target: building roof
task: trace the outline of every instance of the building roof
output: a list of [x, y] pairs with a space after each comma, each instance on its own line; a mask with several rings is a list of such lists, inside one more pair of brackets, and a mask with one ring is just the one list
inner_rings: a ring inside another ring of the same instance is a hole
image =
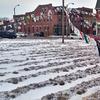
[[96, 6], [95, 9], [100, 9], [100, 0], [97, 0]]
[[34, 15], [39, 16], [40, 16], [41, 11], [42, 12], [46, 12], [48, 9], [52, 9], [52, 4], [47, 4], [43, 5], [39, 5], [34, 11]]
[[26, 14], [22, 14], [18, 15], [14, 15], [13, 17], [24, 17], [25, 15]]
[[93, 9], [92, 8], [80, 7], [82, 8], [77, 8], [78, 10], [90, 13], [93, 13]]

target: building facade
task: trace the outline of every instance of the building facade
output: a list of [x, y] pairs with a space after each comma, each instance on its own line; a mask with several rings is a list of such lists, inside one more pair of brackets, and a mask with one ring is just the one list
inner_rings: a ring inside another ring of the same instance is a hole
[[92, 25], [91, 24], [93, 23], [93, 9], [84, 7], [80, 7], [82, 8], [77, 8], [78, 12], [79, 10], [80, 12], [81, 13], [83, 18], [85, 19], [83, 20], [87, 22], [88, 20], [88, 24]]
[[95, 15], [93, 13], [93, 9], [92, 8], [80, 7], [82, 8], [77, 8], [78, 11], [80, 11], [80, 15], [84, 21], [83, 20], [83, 24], [81, 28], [83, 29], [81, 29], [84, 33], [88, 34], [91, 34], [96, 35], [96, 31], [95, 24], [96, 20], [95, 19]]
[[[62, 6], [57, 6], [55, 7], [51, 5], [53, 4], [48, 4], [46, 5], [39, 5], [35, 10], [31, 12], [27, 12], [23, 15], [16, 15], [14, 16], [15, 24], [15, 25], [17, 29], [17, 31], [26, 33], [27, 34], [30, 36], [36, 36], [36, 34], [43, 33], [45, 37], [47, 37], [51, 35], [62, 35]], [[94, 16], [92, 15], [93, 13], [93, 9], [87, 8], [81, 7], [83, 8], [77, 8], [76, 10], [74, 9], [76, 13], [76, 17], [74, 14], [73, 17], [73, 21], [74, 21], [76, 26], [80, 28], [79, 29], [86, 33], [94, 34], [93, 33], [93, 26], [92, 28]], [[68, 31], [72, 29], [71, 28], [68, 22], [69, 22], [68, 20], [68, 16], [65, 10], [64, 15], [64, 32], [67, 36], [70, 32]], [[86, 24], [82, 25], [79, 24], [79, 20], [80, 22], [83, 18], [85, 23], [86, 21]], [[97, 29], [94, 29], [94, 33], [96, 33], [95, 30]]]
[[[61, 6], [55, 7], [52, 6], [52, 4], [48, 4], [46, 5], [40, 5], [32, 12], [28, 12], [24, 14], [26, 15], [15, 15], [14, 18], [15, 22], [17, 26], [17, 29], [18, 31], [26, 33], [26, 34], [34, 36], [34, 35], [39, 33], [42, 32], [46, 37], [52, 35], [61, 35], [62, 32], [61, 31], [62, 27], [61, 29], [62, 25], [62, 8]], [[65, 15], [65, 19], [64, 17], [65, 23], [65, 30], [66, 28], [66, 13]], [[66, 34], [66, 29], [65, 32]]]

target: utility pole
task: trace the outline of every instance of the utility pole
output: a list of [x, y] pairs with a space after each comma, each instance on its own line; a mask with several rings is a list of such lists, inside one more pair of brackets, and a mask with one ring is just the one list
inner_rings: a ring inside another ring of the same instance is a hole
[[62, 0], [62, 43], [64, 43], [64, 28], [65, 30], [64, 25], [64, 0]]

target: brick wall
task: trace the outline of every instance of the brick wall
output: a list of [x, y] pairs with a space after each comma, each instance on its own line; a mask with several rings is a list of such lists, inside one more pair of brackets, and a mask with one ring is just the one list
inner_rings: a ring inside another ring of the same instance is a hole
[[[61, 14], [61, 9], [60, 5], [59, 7], [53, 7], [52, 4], [49, 4], [45, 5], [40, 5], [32, 12], [28, 12], [24, 15], [24, 20], [25, 21], [20, 21], [21, 23], [20, 27], [21, 27], [20, 31], [27, 33], [29, 35], [35, 36], [33, 35], [36, 34], [38, 32], [42, 32], [46, 35], [44, 36], [49, 36], [55, 34], [61, 34], [61, 26], [62, 22], [61, 24], [62, 17], [61, 19], [62, 15], [61, 17], [62, 13]], [[22, 16], [23, 18], [23, 16], [19, 15], [18, 15], [13, 18], [17, 20], [18, 21]], [[65, 16], [65, 27], [66, 25], [66, 14]], [[59, 26], [60, 26], [60, 27], [56, 27]], [[58, 32], [58, 33], [54, 33], [57, 32]], [[58, 31], [55, 31], [56, 30]]]

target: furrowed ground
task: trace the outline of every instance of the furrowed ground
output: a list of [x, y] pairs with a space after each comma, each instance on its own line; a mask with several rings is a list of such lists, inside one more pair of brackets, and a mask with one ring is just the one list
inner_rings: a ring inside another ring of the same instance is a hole
[[[87, 44], [82, 40], [68, 40], [66, 39], [64, 44], [61, 43], [61, 39], [41, 39], [27, 40], [29, 39], [23, 40], [18, 39], [20, 40], [14, 39], [16, 40], [1, 40], [0, 43], [0, 100], [41, 100], [39, 99], [46, 100], [58, 100], [59, 96], [63, 96], [67, 99], [72, 100], [81, 100], [83, 96], [89, 95], [93, 93], [93, 91], [96, 92], [100, 89], [100, 58], [97, 53], [96, 47], [93, 43]], [[74, 99], [77, 98], [79, 99]]]

